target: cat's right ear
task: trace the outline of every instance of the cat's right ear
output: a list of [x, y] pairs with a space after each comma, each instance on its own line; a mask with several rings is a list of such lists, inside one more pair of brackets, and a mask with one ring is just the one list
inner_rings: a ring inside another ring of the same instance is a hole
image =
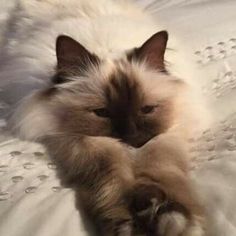
[[99, 63], [99, 58], [95, 55], [91, 53], [83, 46], [81, 44], [70, 37], [68, 36], [62, 35], [57, 38], [56, 43], [56, 45], [57, 67], [58, 71], [62, 71], [64, 73], [68, 72], [71, 73], [76, 74], [81, 72], [87, 69], [91, 64], [95, 65]]
[[133, 60], [138, 61], [145, 61], [146, 64], [151, 68], [157, 70], [161, 72], [166, 72], [164, 56], [166, 49], [168, 39], [168, 35], [167, 31], [160, 31], [153, 35], [145, 42], [143, 44], [141, 47], [133, 49], [127, 56], [128, 60], [131, 61]]

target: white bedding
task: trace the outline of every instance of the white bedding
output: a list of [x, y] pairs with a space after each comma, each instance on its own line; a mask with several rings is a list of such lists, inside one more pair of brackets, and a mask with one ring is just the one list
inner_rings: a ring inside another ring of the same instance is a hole
[[[193, 146], [192, 150], [193, 156], [193, 178], [209, 214], [209, 221], [208, 236], [236, 236], [236, 105], [236, 0], [218, 0], [145, 0], [138, 0], [139, 3], [146, 6], [170, 33], [173, 32], [186, 42], [189, 56], [193, 58], [198, 67], [206, 76], [198, 79], [208, 101], [210, 109], [214, 116], [215, 124], [212, 129], [204, 132], [202, 136], [192, 140]], [[55, 174], [55, 166], [50, 161], [41, 146], [2, 136], [0, 146], [0, 236], [68, 236], [89, 235], [83, 224], [80, 216], [74, 206], [74, 196], [72, 190], [62, 188]], [[7, 26], [6, 21], [11, 14], [16, 1], [0, 0], [0, 35], [4, 30]], [[8, 104], [8, 100], [3, 97], [0, 90], [0, 115], [3, 115]], [[4, 43], [0, 37], [0, 46]], [[0, 121], [0, 126], [4, 125], [4, 121]]]

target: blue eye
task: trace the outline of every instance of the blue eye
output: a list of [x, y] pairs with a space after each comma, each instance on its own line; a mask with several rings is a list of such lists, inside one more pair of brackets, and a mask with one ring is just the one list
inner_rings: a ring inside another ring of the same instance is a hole
[[110, 116], [108, 109], [104, 108], [101, 108], [97, 109], [93, 110], [93, 111], [97, 116], [106, 118]]
[[145, 106], [141, 108], [141, 112], [144, 114], [147, 114], [153, 112], [155, 108], [155, 106], [151, 106], [147, 105], [148, 106]]

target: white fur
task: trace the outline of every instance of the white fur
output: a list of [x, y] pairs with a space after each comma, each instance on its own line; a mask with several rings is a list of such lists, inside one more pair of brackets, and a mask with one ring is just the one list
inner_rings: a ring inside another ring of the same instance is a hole
[[[50, 77], [56, 63], [55, 50], [55, 40], [58, 35], [65, 34], [74, 38], [91, 51], [103, 58], [118, 58], [124, 51], [140, 45], [147, 40], [150, 36], [158, 31], [163, 30], [162, 26], [156, 24], [147, 13], [137, 7], [129, 1], [95, 0], [46, 0], [42, 1], [30, 0], [20, 0], [14, 16], [16, 27], [10, 28], [11, 34], [6, 34], [8, 42], [3, 49], [1, 59], [5, 64], [1, 70], [1, 81], [9, 72], [14, 76], [10, 78], [6, 78], [7, 81], [12, 80], [19, 80], [30, 77], [38, 78], [41, 73]], [[176, 50], [168, 50], [166, 59], [171, 65], [171, 73], [176, 76], [183, 78], [189, 81], [192, 76], [188, 75], [190, 65], [186, 64], [186, 59], [178, 49], [183, 47], [182, 44], [178, 43], [174, 36], [169, 32], [171, 36], [167, 47]], [[45, 79], [42, 75], [41, 79]]]
[[[120, 57], [124, 51], [129, 50], [142, 44], [152, 35], [158, 31], [163, 30], [161, 25], [158, 26], [151, 18], [148, 13], [136, 6], [132, 1], [118, 0], [45, 0], [41, 1], [33, 0], [19, 0], [11, 20], [12, 22], [8, 32], [6, 32], [7, 42], [2, 49], [0, 64], [0, 87], [3, 87], [11, 83], [20, 84], [19, 87], [25, 84], [32, 84], [36, 87], [42, 87], [46, 85], [54, 72], [54, 68], [56, 64], [55, 47], [55, 41], [58, 35], [63, 34], [68, 35], [77, 40], [89, 50], [103, 59], [112, 60]], [[175, 38], [169, 31], [170, 39], [167, 47], [175, 50], [167, 50], [166, 59], [170, 65], [168, 69], [175, 76], [182, 78], [190, 84], [195, 84], [195, 74], [181, 51], [177, 50], [184, 47]], [[26, 127], [38, 127], [41, 119], [44, 124], [44, 119], [40, 107], [35, 114], [30, 114], [30, 118], [25, 119], [19, 123], [22, 125], [21, 131]], [[189, 106], [189, 114], [191, 114], [194, 110], [196, 114], [200, 114], [202, 118], [205, 113], [200, 99], [191, 92], [191, 106]], [[32, 129], [28, 138], [36, 137], [36, 130]], [[37, 122], [33, 122], [32, 116], [37, 117]], [[198, 116], [194, 116], [197, 122], [200, 120]], [[186, 118], [181, 123], [186, 123]], [[40, 135], [43, 131], [39, 128]], [[26, 130], [23, 135], [24, 137], [28, 130]]]
[[166, 213], [161, 216], [158, 223], [158, 232], [160, 235], [161, 236], [177, 236], [183, 233], [187, 225], [187, 219], [181, 213], [175, 212], [171, 212], [173, 213]]
[[186, 217], [182, 214], [178, 212], [173, 211], [173, 212], [163, 214], [160, 218], [158, 224], [158, 233], [162, 236], [180, 236], [178, 235], [187, 236], [201, 236], [205, 235], [205, 232], [200, 223], [197, 219], [192, 219], [190, 223]]
[[37, 97], [33, 94], [26, 97], [17, 108], [10, 120], [9, 125], [14, 133], [18, 135], [23, 139], [35, 141], [39, 138], [47, 134], [54, 133], [55, 129], [55, 124], [54, 117], [50, 114], [48, 110], [49, 110], [48, 105], [44, 103], [40, 103], [36, 101]]

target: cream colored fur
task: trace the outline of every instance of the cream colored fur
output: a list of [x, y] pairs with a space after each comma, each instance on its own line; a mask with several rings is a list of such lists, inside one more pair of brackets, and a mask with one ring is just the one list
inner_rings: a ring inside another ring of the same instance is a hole
[[[19, 83], [32, 84], [36, 87], [42, 87], [49, 83], [49, 79], [53, 74], [56, 63], [55, 48], [55, 41], [57, 36], [61, 34], [69, 35], [78, 41], [93, 53], [96, 53], [102, 59], [116, 59], [121, 57], [124, 52], [140, 45], [147, 40], [150, 36], [158, 31], [163, 30], [162, 26], [157, 23], [145, 12], [130, 1], [92, 0], [46, 0], [42, 1], [30, 0], [20, 0], [15, 10], [14, 21], [14, 27], [9, 28], [9, 32], [6, 32], [7, 44], [3, 47], [1, 56], [0, 81], [0, 87], [14, 83]], [[183, 47], [184, 42], [179, 42], [169, 31], [170, 37], [166, 54], [167, 68], [173, 76], [179, 77], [194, 86], [195, 92], [197, 87], [197, 71], [193, 69], [188, 59], [179, 49]], [[194, 118], [195, 127], [204, 116], [207, 116], [202, 104], [200, 97], [191, 91], [189, 114], [195, 113]], [[200, 118], [195, 114], [200, 114]]]

